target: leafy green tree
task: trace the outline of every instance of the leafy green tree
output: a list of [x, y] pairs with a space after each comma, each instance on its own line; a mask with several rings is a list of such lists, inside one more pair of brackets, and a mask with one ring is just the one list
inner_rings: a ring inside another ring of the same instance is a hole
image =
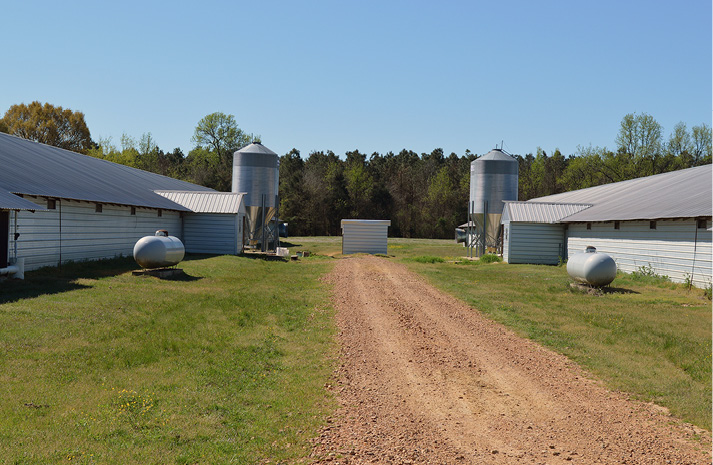
[[419, 157], [415, 152], [404, 149], [389, 162], [390, 167], [387, 184], [387, 188], [394, 203], [393, 206], [394, 210], [391, 223], [395, 223], [395, 233], [403, 237], [416, 237], [420, 210], [419, 195], [416, 187], [422, 183], [416, 177], [424, 171], [419, 169]]
[[[389, 158], [393, 158], [393, 153], [389, 152], [386, 156], [381, 156], [378, 152], [373, 152], [369, 159], [367, 167], [372, 180], [371, 205], [370, 211], [371, 211], [370, 217], [376, 219], [390, 219], [392, 216], [393, 206], [392, 208], [393, 201], [386, 185], [388, 174], [387, 170], [389, 162]], [[393, 226], [389, 231], [393, 233]]]
[[344, 164], [333, 152], [328, 151], [328, 162], [325, 177], [327, 191], [328, 211], [330, 214], [327, 219], [328, 229], [328, 235], [339, 235], [341, 231], [341, 219], [349, 218], [349, 203], [344, 174]]
[[[229, 191], [232, 187], [232, 156], [235, 151], [250, 143], [254, 136], [247, 134], [239, 128], [233, 115], [227, 115], [221, 112], [216, 112], [205, 116], [197, 124], [192, 139], [198, 152], [190, 159], [196, 161], [197, 165], [190, 171], [196, 176], [209, 181], [211, 185], [203, 184], [221, 191]], [[198, 174], [199, 169], [210, 169], [216, 171], [213, 173]]]
[[338, 235], [340, 231], [340, 221], [348, 216], [348, 197], [345, 186], [343, 161], [332, 152], [315, 151], [311, 153], [304, 165], [304, 199], [303, 210], [304, 228], [313, 235]]
[[345, 187], [349, 198], [350, 216], [354, 218], [370, 218], [371, 204], [371, 196], [374, 189], [374, 183], [370, 173], [366, 164], [366, 156], [357, 150], [352, 152], [347, 152], [344, 171]]
[[221, 165], [216, 155], [208, 149], [201, 147], [196, 147], [187, 154], [186, 161], [186, 170], [188, 178], [191, 182], [218, 190], [229, 191], [232, 187], [232, 165], [230, 168], [231, 175], [230, 186], [226, 188], [226, 182], [225, 175], [220, 171], [227, 171], [228, 167]]
[[661, 172], [658, 162], [662, 153], [662, 127], [653, 117], [644, 113], [639, 115], [633, 114], [627, 114], [622, 120], [616, 141], [623, 166], [619, 167], [623, 169], [623, 176], [627, 178], [656, 174]]
[[100, 137], [96, 142], [94, 146], [87, 151], [87, 154], [96, 158], [108, 159], [107, 158], [110, 154], [117, 151], [117, 149], [113, 142], [111, 137], [104, 138]]
[[320, 151], [312, 151], [306, 160], [304, 166], [303, 184], [304, 194], [304, 202], [302, 206], [304, 213], [302, 216], [304, 222], [302, 226], [308, 235], [326, 235], [328, 230], [328, 225], [326, 217], [328, 207], [326, 181], [325, 178], [326, 166], [328, 162], [326, 153]]
[[178, 179], [187, 180], [186, 166], [185, 163], [186, 157], [180, 148], [176, 148], [171, 152], [164, 153], [163, 151], [159, 151], [158, 156], [158, 168], [156, 172], [163, 175], [176, 178]]
[[289, 229], [291, 235], [308, 235], [313, 232], [307, 230], [304, 216], [305, 212], [304, 206], [306, 203], [304, 183], [304, 168], [305, 164], [301, 157], [298, 150], [293, 148], [290, 152], [280, 158], [279, 183], [280, 209], [279, 213], [282, 220], [290, 224]]
[[456, 188], [457, 184], [449, 172], [448, 166], [443, 166], [430, 181], [427, 197], [427, 220], [431, 230], [429, 236], [436, 238], [443, 238], [452, 237], [454, 228], [458, 225], [458, 210], [457, 205], [463, 201], [457, 197], [459, 193]]
[[699, 126], [692, 126], [692, 145], [691, 149], [692, 153], [694, 166], [697, 166], [711, 163], [712, 153], [712, 140], [711, 127], [704, 123]]
[[579, 146], [575, 155], [569, 158], [560, 182], [563, 191], [575, 190], [628, 179], [626, 175], [626, 168], [630, 162], [629, 157], [616, 154], [602, 147], [585, 147]]
[[94, 145], [82, 112], [74, 111], [46, 103], [44, 105], [36, 100], [29, 105], [23, 104], [12, 105], [7, 111], [1, 121], [0, 128], [3, 132], [27, 139], [46, 144], [81, 153], [87, 153]]
[[668, 152], [675, 156], [680, 156], [691, 151], [691, 137], [684, 122], [680, 122], [674, 126], [674, 129], [669, 138], [667, 145]]
[[535, 159], [532, 153], [530, 153], [524, 156], [518, 155], [514, 155], [514, 157], [518, 162], [518, 199], [523, 200], [528, 200], [537, 197], [537, 187], [536, 183], [533, 179], [532, 172], [532, 165]]
[[111, 138], [100, 138], [96, 145], [87, 152], [87, 155], [93, 156], [97, 158], [102, 158], [109, 161], [133, 167], [138, 168], [138, 151], [136, 148], [136, 140], [125, 133], [121, 136], [121, 147], [120, 149], [113, 143]]

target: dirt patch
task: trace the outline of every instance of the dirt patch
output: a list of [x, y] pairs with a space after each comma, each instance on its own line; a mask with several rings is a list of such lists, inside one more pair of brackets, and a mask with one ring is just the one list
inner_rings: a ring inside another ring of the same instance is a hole
[[315, 441], [312, 456], [315, 463], [454, 464], [558, 463], [699, 464], [710, 463], [710, 433], [673, 419], [655, 405], [631, 401], [622, 394], [608, 391], [567, 358], [549, 351], [480, 316], [476, 310], [428, 285], [424, 280], [391, 260], [368, 256], [341, 259], [328, 278], [333, 284], [341, 348], [340, 364], [334, 385], [341, 407]]

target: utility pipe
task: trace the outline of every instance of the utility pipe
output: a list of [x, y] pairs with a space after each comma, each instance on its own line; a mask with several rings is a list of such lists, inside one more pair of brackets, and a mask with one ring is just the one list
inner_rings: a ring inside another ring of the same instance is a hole
[[18, 228], [18, 210], [14, 210], [14, 225], [13, 246], [14, 250], [13, 257], [15, 261], [17, 261], [18, 255], [18, 245], [17, 241], [19, 237]]
[[695, 271], [695, 267], [697, 247], [698, 220], [694, 218], [695, 228], [694, 245], [693, 256], [693, 260], [690, 279], [688, 285], [688, 289], [690, 290], [693, 284], [693, 282]]

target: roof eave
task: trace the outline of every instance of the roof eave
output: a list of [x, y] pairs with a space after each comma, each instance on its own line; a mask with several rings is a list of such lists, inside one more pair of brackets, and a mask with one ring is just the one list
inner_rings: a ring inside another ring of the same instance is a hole
[[[115, 201], [83, 198], [75, 198], [67, 196], [61, 196], [44, 193], [45, 194], [25, 192], [11, 192], [16, 195], [39, 197], [54, 199], [62, 199], [70, 201], [94, 203], [99, 203], [105, 205], [113, 205], [155, 209], [168, 210], [173, 210], [181, 212], [189, 212], [190, 210], [163, 197], [160, 197], [174, 204], [172, 205], [150, 205], [135, 203], [120, 203]], [[35, 210], [46, 210], [45, 208], [38, 206]]]

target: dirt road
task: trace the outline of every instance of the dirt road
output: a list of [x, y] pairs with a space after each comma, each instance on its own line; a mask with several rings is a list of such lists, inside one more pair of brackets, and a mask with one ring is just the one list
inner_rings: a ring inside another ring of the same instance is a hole
[[[312, 455], [316, 463], [445, 464], [620, 464], [711, 464], [708, 433], [673, 420], [660, 407], [627, 400], [623, 394], [610, 392], [567, 359], [518, 336], [503, 327], [485, 319], [468, 306], [426, 284], [424, 280], [392, 260], [368, 256], [340, 259], [328, 279], [333, 283], [341, 347], [340, 364], [333, 387], [341, 406], [315, 443]], [[694, 440], [695, 433], [704, 436], [704, 440]]]

